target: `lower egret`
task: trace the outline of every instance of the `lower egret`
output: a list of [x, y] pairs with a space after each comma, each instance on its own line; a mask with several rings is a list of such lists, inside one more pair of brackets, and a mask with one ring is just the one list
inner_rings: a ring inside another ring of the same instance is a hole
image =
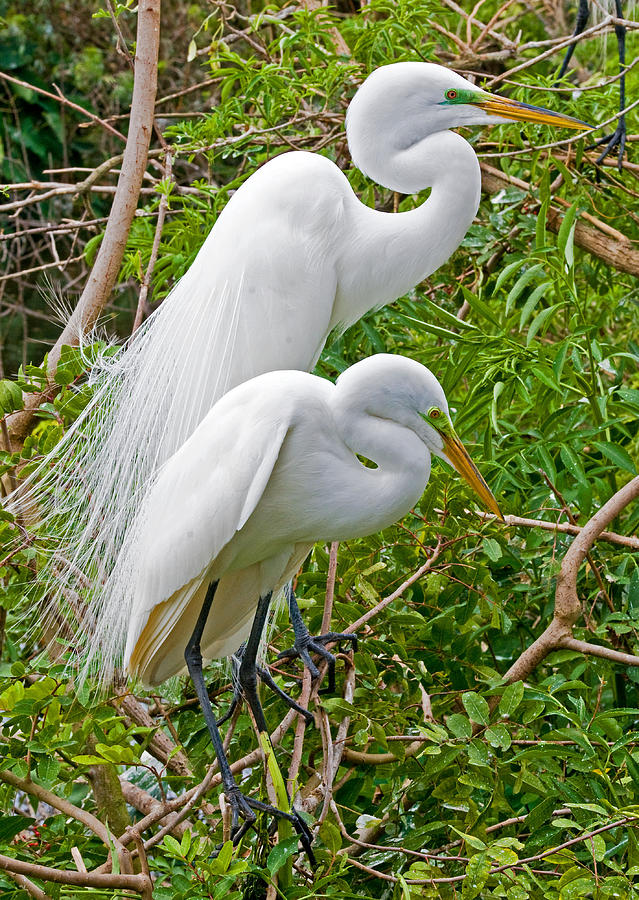
[[[419, 362], [400, 356], [380, 354], [356, 363], [333, 382], [297, 370], [266, 373], [240, 385], [221, 398], [192, 435], [163, 468], [133, 521], [129, 540], [102, 590], [91, 651], [104, 676], [122, 660], [129, 673], [152, 686], [189, 668], [219, 762], [225, 792], [233, 811], [233, 837], [243, 834], [264, 804], [242, 796], [231, 775], [203, 677], [202, 660], [229, 656], [247, 639], [239, 670], [239, 681], [260, 733], [268, 733], [256, 690], [256, 656], [272, 595], [290, 581], [316, 541], [348, 540], [377, 532], [401, 518], [419, 501], [430, 475], [431, 454], [448, 461], [468, 482], [488, 509], [502, 517], [496, 501], [453, 429], [445, 395], [435, 376]], [[299, 628], [295, 627], [297, 653], [306, 645]], [[361, 463], [358, 455], [374, 463], [375, 469]]]
[[254, 376], [274, 369], [312, 370], [331, 330], [347, 327], [371, 309], [397, 299], [442, 265], [462, 240], [475, 215], [480, 197], [480, 170], [473, 147], [451, 128], [521, 121], [573, 128], [587, 127], [577, 119], [488, 93], [450, 70], [425, 62], [401, 62], [378, 68], [359, 88], [348, 109], [346, 133], [355, 165], [381, 185], [408, 194], [430, 187], [430, 197], [417, 208], [397, 214], [378, 211], [360, 203], [343, 172], [327, 157], [306, 152], [287, 153], [274, 158], [257, 171], [234, 193], [186, 274], [168, 298], [115, 357], [109, 355], [92, 373], [97, 388], [87, 409], [40, 468], [43, 477], [31, 494], [44, 526], [51, 511], [51, 529], [59, 548], [44, 579], [48, 590], [62, 600], [71, 592], [86, 594], [87, 580], [98, 592], [132, 537], [131, 530], [139, 505], [144, 505], [159, 470], [195, 429], [223, 393]]

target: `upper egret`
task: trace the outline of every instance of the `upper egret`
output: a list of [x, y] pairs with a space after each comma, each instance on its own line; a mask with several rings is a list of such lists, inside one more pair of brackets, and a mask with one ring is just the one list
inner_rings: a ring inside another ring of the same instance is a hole
[[[489, 509], [501, 517], [496, 501], [453, 429], [444, 392], [433, 374], [415, 360], [383, 353], [354, 364], [333, 383], [308, 373], [285, 371], [268, 372], [240, 385], [220, 399], [191, 436], [167, 462], [138, 510], [126, 544], [102, 590], [93, 647], [104, 670], [123, 658], [127, 670], [152, 685], [182, 671], [185, 659], [203, 709], [220, 765], [226, 797], [232, 805], [235, 829], [240, 815], [246, 820], [235, 836], [243, 833], [255, 816], [250, 807], [265, 807], [240, 794], [227, 764], [202, 673], [202, 660], [230, 655], [248, 636], [248, 642], [239, 669], [239, 680], [261, 733], [267, 730], [256, 689], [255, 658], [271, 596], [294, 575], [316, 541], [346, 540], [379, 531], [402, 517], [417, 503], [428, 481], [432, 454], [449, 462], [466, 479]], [[374, 470], [361, 463], [358, 453], [376, 464]]]
[[450, 127], [524, 121], [576, 128], [587, 127], [570, 117], [489, 94], [440, 65], [404, 61], [375, 70], [357, 91], [348, 109], [346, 133], [355, 164], [381, 185], [408, 194], [430, 186], [430, 196], [419, 208], [397, 214], [376, 211], [359, 202], [342, 171], [326, 157], [303, 152], [284, 153], [261, 167], [231, 198], [183, 279], [122, 351], [93, 370], [98, 386], [89, 407], [42, 466], [45, 477], [32, 495], [42, 518], [51, 509], [60, 548], [51, 570], [59, 596], [105, 580], [129, 537], [130, 526], [161, 465], [182, 445], [221, 394], [255, 375], [275, 369], [313, 369], [330, 331], [350, 325], [369, 310], [396, 299], [438, 268], [458, 246], [477, 211], [480, 194], [480, 170], [472, 146]]

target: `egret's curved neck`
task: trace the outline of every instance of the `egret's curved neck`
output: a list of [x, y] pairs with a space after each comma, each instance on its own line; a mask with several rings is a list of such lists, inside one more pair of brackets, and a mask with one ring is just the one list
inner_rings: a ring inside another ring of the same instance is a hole
[[[427, 136], [411, 146], [383, 155], [378, 150], [368, 153], [360, 147], [355, 161], [362, 170], [381, 184], [403, 193], [414, 193], [430, 186], [431, 192], [427, 200], [414, 210], [396, 214], [380, 212], [358, 204], [352, 242], [343, 253], [338, 294], [333, 324], [350, 324], [371, 307], [389, 302], [410, 290], [444, 263], [460, 244], [476, 214], [480, 201], [481, 176], [478, 162], [472, 147], [456, 132], [442, 131]], [[340, 293], [351, 297], [347, 304], [340, 304]], [[354, 308], [352, 298], [358, 295], [361, 302]]]
[[350, 398], [347, 393], [340, 393], [339, 384], [332, 405], [333, 418], [342, 439], [348, 448], [354, 453], [372, 460], [378, 467], [374, 470], [362, 468], [359, 479], [353, 478], [351, 485], [366, 517], [366, 534], [382, 529], [404, 515], [417, 501], [421, 495], [430, 473], [430, 453], [425, 444], [412, 429], [397, 422], [362, 411], [361, 398]]

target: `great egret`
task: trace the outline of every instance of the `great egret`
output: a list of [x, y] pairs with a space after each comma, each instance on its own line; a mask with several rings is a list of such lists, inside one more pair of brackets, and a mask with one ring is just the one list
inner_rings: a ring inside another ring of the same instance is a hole
[[[239, 670], [239, 680], [260, 732], [268, 732], [256, 689], [255, 658], [272, 593], [278, 591], [294, 575], [316, 541], [345, 540], [377, 532], [404, 516], [418, 501], [429, 478], [432, 453], [448, 462], [466, 479], [489, 510], [502, 517], [496, 501], [453, 429], [444, 392], [434, 375], [418, 361], [383, 353], [354, 364], [333, 383], [308, 373], [285, 371], [268, 372], [236, 387], [220, 399], [191, 436], [162, 469], [132, 524], [129, 539], [103, 589], [93, 649], [100, 657], [98, 663], [108, 671], [123, 655], [128, 672], [153, 685], [183, 671], [185, 659], [203, 710], [220, 765], [226, 797], [232, 805], [234, 834], [239, 837], [255, 818], [251, 806], [261, 809], [265, 806], [241, 795], [227, 764], [202, 673], [202, 660], [227, 656], [249, 637]], [[358, 453], [376, 464], [374, 470], [361, 463]]]
[[163, 463], [182, 445], [221, 394], [255, 375], [275, 369], [312, 370], [331, 330], [350, 325], [369, 310], [396, 299], [438, 268], [458, 246], [476, 213], [480, 195], [480, 171], [474, 151], [464, 138], [448, 129], [458, 126], [524, 121], [576, 128], [588, 127], [576, 119], [487, 93], [441, 65], [404, 61], [375, 70], [357, 91], [348, 109], [346, 132], [355, 164], [381, 185], [408, 194], [430, 186], [430, 196], [419, 208], [397, 214], [376, 211], [359, 202], [342, 171], [326, 157], [303, 152], [284, 153], [263, 166], [232, 196], [184, 278], [120, 353], [93, 369], [97, 388], [89, 407], [41, 467], [44, 477], [31, 495], [45, 526], [49, 509], [59, 547], [50, 569], [52, 586], [60, 598], [78, 592], [86, 597], [87, 583], [101, 586], [129, 539], [130, 526]]

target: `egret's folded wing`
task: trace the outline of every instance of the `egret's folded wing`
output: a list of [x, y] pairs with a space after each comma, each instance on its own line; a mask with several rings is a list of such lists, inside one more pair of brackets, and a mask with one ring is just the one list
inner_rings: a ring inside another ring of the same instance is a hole
[[[268, 482], [290, 425], [290, 415], [281, 402], [275, 409], [275, 403], [258, 405], [255, 398], [247, 404], [231, 405], [224, 398], [204, 420], [189, 440], [165, 465], [140, 514], [128, 555], [136, 564], [130, 568], [132, 576], [132, 606], [127, 635], [127, 656], [142, 630], [153, 608], [175, 596], [177, 606], [187, 602], [195, 586], [236, 533], [246, 522], [258, 503]], [[181, 590], [191, 584], [191, 592]]]

